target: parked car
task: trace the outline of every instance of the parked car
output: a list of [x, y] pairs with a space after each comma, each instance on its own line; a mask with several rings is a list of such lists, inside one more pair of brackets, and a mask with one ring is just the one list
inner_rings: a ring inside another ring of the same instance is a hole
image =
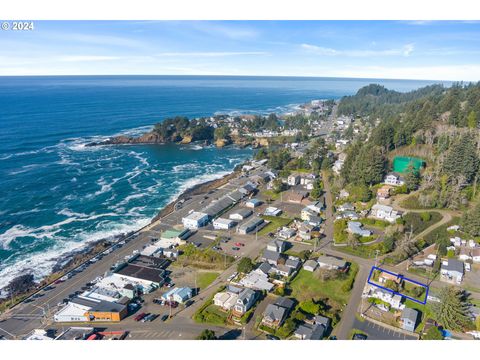
[[241, 249], [238, 247], [232, 247], [232, 250], [237, 251]]
[[273, 335], [267, 334], [266, 336], [267, 340], [280, 340], [279, 338]]
[[144, 322], [148, 322], [152, 314], [148, 313], [139, 321]]
[[355, 340], [367, 340], [367, 335], [358, 333], [357, 333], [353, 335], [352, 339]]
[[169, 317], [170, 316], [166, 314], [162, 316], [161, 319], [162, 321], [166, 321]]
[[245, 244], [240, 242], [237, 242], [233, 245], [240, 247], [238, 246], [243, 246], [241, 247], [245, 246]]
[[137, 321], [137, 322], [142, 320], [147, 314], [142, 312], [143, 313], [141, 313], [133, 318], [135, 319], [133, 320]]

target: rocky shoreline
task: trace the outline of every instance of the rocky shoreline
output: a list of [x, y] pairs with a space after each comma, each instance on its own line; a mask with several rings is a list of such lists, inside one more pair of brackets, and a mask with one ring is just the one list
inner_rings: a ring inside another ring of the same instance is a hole
[[268, 146], [268, 141], [265, 139], [254, 139], [238, 136], [233, 136], [229, 139], [203, 140], [196, 140], [186, 136], [179, 138], [175, 141], [167, 140], [154, 131], [151, 131], [137, 137], [131, 136], [121, 135], [109, 138], [105, 140], [96, 142], [92, 142], [85, 145], [87, 147], [115, 145], [155, 145], [178, 144], [188, 144], [196, 142], [201, 142], [207, 145], [214, 144], [216, 147], [221, 148], [230, 145], [237, 146], [243, 148], [250, 146], [256, 148], [263, 146]]

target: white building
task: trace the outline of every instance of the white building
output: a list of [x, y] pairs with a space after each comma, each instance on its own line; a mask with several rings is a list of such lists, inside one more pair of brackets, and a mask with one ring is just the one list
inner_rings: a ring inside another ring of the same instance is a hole
[[402, 296], [397, 294], [394, 295], [392, 292], [388, 291], [372, 285], [367, 285], [364, 290], [362, 297], [367, 298], [371, 297], [382, 300], [387, 303], [393, 308], [399, 310], [403, 310], [405, 307], [405, 305], [401, 303], [402, 299]]
[[448, 261], [443, 261], [441, 267], [441, 280], [451, 283], [458, 284], [462, 282], [464, 274], [464, 263], [458, 260], [454, 259], [448, 259]]
[[239, 295], [234, 293], [226, 291], [228, 292], [220, 292], [216, 294], [215, 295], [213, 299], [214, 305], [218, 306], [227, 311], [231, 310], [236, 303]]
[[400, 186], [404, 184], [405, 183], [403, 178], [399, 175], [395, 173], [390, 173], [385, 177], [384, 182], [385, 184], [395, 186]]
[[379, 219], [388, 221], [392, 223], [394, 223], [397, 219], [401, 217], [400, 213], [389, 206], [380, 204], [376, 203], [378, 204], [376, 204], [372, 206], [370, 216]]
[[287, 179], [287, 181], [288, 185], [293, 186], [300, 184], [300, 176], [298, 175], [289, 175]]
[[233, 228], [236, 224], [236, 222], [234, 220], [222, 218], [218, 218], [213, 221], [213, 225], [214, 229], [221, 230], [227, 230]]
[[200, 212], [193, 212], [182, 218], [182, 222], [185, 227], [189, 229], [196, 229], [200, 227], [204, 226], [208, 223], [209, 217], [207, 214]]

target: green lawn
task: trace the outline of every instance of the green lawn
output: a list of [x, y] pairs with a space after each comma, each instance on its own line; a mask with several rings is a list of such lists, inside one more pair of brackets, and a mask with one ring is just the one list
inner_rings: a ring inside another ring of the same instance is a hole
[[203, 289], [210, 285], [219, 275], [219, 273], [215, 272], [199, 272], [197, 276], [197, 286], [201, 289]]
[[384, 253], [384, 249], [382, 243], [374, 243], [376, 244], [366, 245], [359, 245], [355, 247], [348, 246], [338, 247], [337, 246], [336, 250], [349, 254], [357, 256], [364, 258], [374, 258], [376, 254], [376, 250], [379, 250], [379, 255], [385, 254]]
[[318, 299], [326, 297], [342, 304], [347, 303], [351, 289], [350, 283], [353, 287], [353, 280], [358, 270], [358, 265], [353, 262], [348, 273], [345, 277], [341, 278], [323, 281], [316, 276], [316, 272], [311, 272], [301, 269], [290, 285], [292, 291], [291, 295], [301, 302], [302, 301], [313, 299]]
[[218, 307], [209, 301], [207, 306], [200, 309], [194, 314], [193, 319], [198, 323], [207, 323], [217, 325], [223, 325], [227, 322], [228, 314], [224, 312]]
[[277, 193], [272, 190], [264, 190], [260, 192], [268, 199], [275, 200], [276, 200], [280, 198], [280, 193]]
[[281, 217], [268, 216], [262, 215], [261, 217], [265, 220], [269, 221], [270, 223], [260, 230], [258, 234], [261, 235], [265, 235], [271, 232], [275, 232], [278, 228], [285, 226], [291, 223], [293, 220], [289, 218]]

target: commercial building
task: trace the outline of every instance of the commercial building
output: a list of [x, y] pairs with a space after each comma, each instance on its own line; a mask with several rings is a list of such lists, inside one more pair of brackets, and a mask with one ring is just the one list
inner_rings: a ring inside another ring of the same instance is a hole
[[81, 297], [75, 297], [58, 312], [54, 316], [54, 322], [80, 322], [103, 321], [119, 321], [127, 315], [127, 305], [107, 301], [90, 299]]
[[249, 209], [241, 208], [231, 213], [229, 216], [230, 219], [239, 221], [243, 220], [247, 218], [253, 214], [253, 211]]
[[234, 220], [230, 219], [220, 218], [218, 218], [213, 221], [213, 225], [214, 229], [221, 230], [227, 230], [232, 228], [237, 224]]
[[174, 288], [170, 290], [162, 295], [162, 299], [169, 301], [173, 300], [179, 303], [183, 303], [190, 299], [193, 295], [193, 291], [191, 288], [185, 287], [181, 287], [183, 288]]
[[209, 219], [209, 215], [205, 213], [201, 212], [193, 212], [182, 218], [182, 222], [185, 227], [189, 229], [197, 229], [204, 226], [208, 223]]
[[164, 284], [165, 280], [164, 276], [165, 274], [165, 270], [152, 268], [129, 264], [120, 269], [112, 275], [125, 279], [127, 283], [129, 282], [136, 284], [139, 289], [144, 293], [149, 293], [155, 289], [160, 287]]
[[238, 227], [238, 233], [244, 235], [249, 233], [253, 231], [257, 231], [260, 230], [261, 226], [262, 226], [264, 222], [263, 218], [255, 217], [246, 222]]
[[262, 201], [258, 199], [254, 198], [245, 202], [245, 206], [249, 208], [255, 208], [261, 205], [262, 203]]

